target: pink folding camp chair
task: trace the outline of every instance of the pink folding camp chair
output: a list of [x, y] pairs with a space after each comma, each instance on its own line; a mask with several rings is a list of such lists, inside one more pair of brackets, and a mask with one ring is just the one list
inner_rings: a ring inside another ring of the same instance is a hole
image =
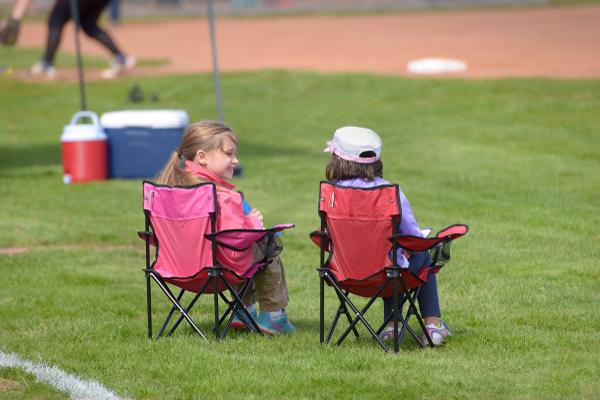
[[[277, 225], [269, 229], [251, 230], [238, 229], [215, 231], [218, 214], [217, 192], [214, 183], [203, 183], [191, 186], [167, 186], [143, 181], [143, 202], [145, 218], [145, 230], [137, 234], [145, 241], [146, 255], [146, 266], [145, 270], [147, 294], [148, 338], [153, 338], [152, 326], [151, 279], [155, 282], [171, 302], [172, 306], [156, 337], [160, 338], [177, 310], [181, 315], [172, 325], [167, 335], [171, 335], [184, 318], [196, 333], [206, 340], [206, 336], [190, 316], [190, 311], [202, 294], [213, 294], [214, 314], [214, 334], [221, 339], [226, 336], [235, 314], [252, 332], [261, 333], [255, 320], [244, 306], [242, 300], [253, 281], [255, 274], [268, 264], [270, 258], [275, 256], [282, 250], [275, 233], [293, 227], [293, 224]], [[223, 265], [219, 261], [218, 253], [221, 246], [243, 254], [236, 265]], [[253, 261], [251, 248], [257, 244], [265, 255], [263, 260]], [[181, 301], [186, 292], [196, 293], [185, 308]], [[226, 310], [219, 314], [219, 300], [225, 301]], [[179, 288], [179, 294], [175, 296], [171, 287]], [[226, 325], [220, 330], [226, 319]]]
[[[399, 201], [399, 186], [391, 184], [368, 188], [337, 187], [334, 183], [322, 181], [320, 185], [319, 202], [320, 229], [311, 233], [311, 238], [320, 248], [320, 342], [329, 344], [339, 321], [343, 315], [348, 321], [348, 326], [335, 343], [339, 346], [351, 331], [358, 338], [357, 322], [361, 322], [377, 342], [387, 352], [389, 348], [379, 335], [387, 323], [393, 319], [394, 325], [394, 351], [398, 351], [404, 332], [408, 330], [420, 346], [434, 346], [416, 304], [419, 289], [431, 273], [437, 272], [449, 259], [449, 245], [451, 241], [467, 233], [467, 225], [454, 225], [442, 231], [434, 238], [422, 238], [398, 235], [398, 228], [402, 213]], [[434, 263], [423, 268], [416, 274], [409, 269], [398, 265], [396, 256], [401, 247], [410, 251], [422, 251], [432, 249]], [[364, 316], [378, 297], [392, 297], [393, 304], [392, 313], [376, 331]], [[325, 282], [333, 288], [340, 302], [325, 338], [324, 329]], [[407, 324], [411, 315], [415, 316], [427, 342], [422, 344], [415, 331]], [[365, 306], [360, 310], [351, 299], [350, 294], [369, 298]], [[401, 296], [405, 296], [410, 304], [405, 315], [400, 315], [399, 307]], [[350, 310], [356, 317], [352, 318]], [[398, 331], [399, 324], [403, 325]]]

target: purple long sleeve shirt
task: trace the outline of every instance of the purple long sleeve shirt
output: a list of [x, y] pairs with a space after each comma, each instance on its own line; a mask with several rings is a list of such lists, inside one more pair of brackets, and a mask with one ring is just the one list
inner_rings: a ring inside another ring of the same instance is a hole
[[[402, 214], [399, 230], [400, 234], [412, 235], [420, 237], [424, 237], [415, 219], [411, 205], [400, 188], [400, 202]], [[361, 178], [348, 179], [335, 181], [336, 185], [347, 187], [367, 188], [389, 184], [389, 182], [379, 177], [375, 177], [375, 179], [371, 181]]]

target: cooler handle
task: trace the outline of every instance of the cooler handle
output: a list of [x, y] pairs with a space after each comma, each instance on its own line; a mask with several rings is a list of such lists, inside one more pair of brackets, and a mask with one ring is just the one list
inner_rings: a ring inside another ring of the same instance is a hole
[[87, 117], [91, 119], [93, 123], [94, 126], [99, 126], [99, 122], [98, 117], [96, 113], [92, 111], [80, 111], [76, 113], [75, 113], [71, 120], [70, 125], [76, 125], [76, 123], [80, 118]]

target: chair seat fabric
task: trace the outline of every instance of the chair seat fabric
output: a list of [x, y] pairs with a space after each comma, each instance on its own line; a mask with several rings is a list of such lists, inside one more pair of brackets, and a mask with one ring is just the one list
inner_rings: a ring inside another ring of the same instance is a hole
[[[190, 292], [198, 293], [205, 285], [208, 279], [210, 278], [207, 269], [200, 271], [194, 276], [186, 278], [179, 278], [175, 277], [169, 278], [162, 278], [167, 282]], [[232, 285], [236, 285], [245, 281], [256, 273], [265, 264], [261, 262], [252, 265], [252, 266], [243, 277], [232, 271], [225, 269], [221, 269], [224, 279]], [[220, 293], [228, 289], [226, 285], [220, 280], [218, 280], [217, 293]], [[214, 285], [209, 284], [204, 288], [204, 293], [214, 293], [215, 291]]]
[[[387, 273], [383, 270], [365, 279], [360, 280], [352, 279], [347, 279], [343, 281], [338, 281], [337, 284], [343, 289], [348, 291], [353, 294], [363, 297], [371, 297], [375, 295], [380, 287], [384, 284], [387, 278]], [[408, 289], [413, 289], [420, 286], [425, 282], [432, 271], [429, 267], [423, 267], [417, 275], [408, 270], [402, 271], [401, 274]], [[391, 284], [387, 284], [385, 288], [378, 294], [378, 297], [391, 297], [393, 293], [393, 288]], [[398, 290], [399, 293], [403, 293], [404, 289], [399, 285]]]

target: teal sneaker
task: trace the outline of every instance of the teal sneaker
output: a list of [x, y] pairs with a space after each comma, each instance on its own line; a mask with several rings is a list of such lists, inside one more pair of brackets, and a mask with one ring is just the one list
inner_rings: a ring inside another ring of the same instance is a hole
[[261, 331], [268, 334], [273, 335], [292, 333], [297, 329], [290, 323], [286, 312], [283, 309], [282, 316], [275, 319], [271, 318], [270, 313], [266, 312], [261, 312], [257, 320], [257, 323]]
[[[251, 321], [249, 321], [246, 315], [243, 311], [239, 310], [234, 317], [230, 325], [231, 328], [242, 330], [248, 329], [248, 327], [242, 321], [242, 319], [250, 325], [252, 325]], [[255, 309], [251, 311], [250, 310], [250, 314], [255, 321], [257, 318], [257, 313]]]

